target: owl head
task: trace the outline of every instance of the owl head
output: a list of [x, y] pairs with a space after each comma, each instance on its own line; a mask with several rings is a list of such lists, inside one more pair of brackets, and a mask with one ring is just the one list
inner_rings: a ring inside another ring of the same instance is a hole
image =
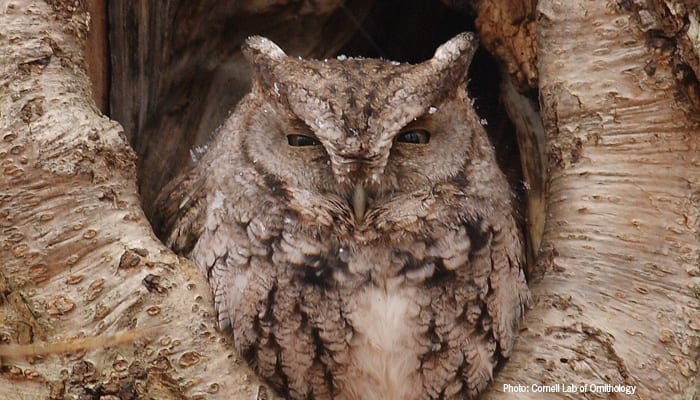
[[288, 56], [270, 40], [260, 37], [250, 37], [242, 50], [254, 69], [251, 92], [236, 112], [240, 117], [235, 146], [223, 147], [240, 149], [264, 176], [268, 183], [281, 182], [299, 209], [313, 208], [322, 203], [334, 209], [335, 217], [358, 229], [370, 223], [368, 218], [390, 202], [417, 192], [429, 191], [444, 182], [465, 182], [465, 163], [478, 155], [469, 156], [475, 134], [482, 140], [485, 135], [466, 92], [467, 70], [477, 46], [474, 34], [464, 33], [455, 37], [438, 48], [431, 59], [415, 65], [382, 60], [340, 57], [326, 60], [309, 60]]

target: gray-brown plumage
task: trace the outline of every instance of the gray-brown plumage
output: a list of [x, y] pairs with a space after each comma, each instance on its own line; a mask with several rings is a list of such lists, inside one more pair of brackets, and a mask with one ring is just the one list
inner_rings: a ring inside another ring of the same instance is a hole
[[490, 382], [495, 366], [511, 353], [515, 333], [529, 296], [523, 273], [521, 237], [514, 220], [509, 187], [494, 158], [494, 152], [466, 93], [466, 72], [477, 44], [472, 35], [462, 33], [439, 48], [432, 59], [416, 65], [369, 59], [304, 60], [288, 56], [267, 38], [250, 37], [243, 51], [255, 70], [251, 91], [221, 127], [214, 142], [193, 169], [170, 184], [158, 201], [163, 237], [173, 249], [190, 257], [209, 278], [221, 327], [232, 331], [234, 347], [264, 379], [292, 399], [446, 399], [475, 397]]

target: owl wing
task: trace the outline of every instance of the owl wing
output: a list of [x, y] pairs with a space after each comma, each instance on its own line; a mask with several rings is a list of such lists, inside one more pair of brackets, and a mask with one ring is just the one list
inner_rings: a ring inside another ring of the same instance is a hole
[[465, 358], [468, 366], [463, 372], [463, 377], [467, 383], [469, 393], [473, 395], [482, 391], [487, 383], [491, 380], [494, 366], [510, 355], [519, 324], [529, 301], [529, 293], [522, 267], [522, 256], [521, 241], [515, 224], [509, 217], [501, 222], [488, 226], [479, 235], [484, 239], [483, 246], [470, 254], [469, 266], [473, 274], [471, 280], [476, 288], [481, 309], [477, 321], [477, 327], [470, 337], [473, 344], [465, 349]]
[[[240, 226], [231, 223], [220, 230], [218, 225], [210, 226], [208, 232], [205, 224], [208, 204], [207, 189], [211, 184], [207, 184], [206, 174], [196, 166], [192, 171], [177, 177], [164, 188], [156, 201], [156, 216], [154, 222], [158, 235], [164, 243], [173, 249], [176, 253], [185, 255], [194, 261], [208, 279], [214, 296], [214, 303], [219, 325], [223, 329], [228, 329], [233, 318], [231, 304], [226, 301], [228, 294], [237, 298], [236, 294], [242, 290], [236, 286], [236, 276], [244, 273], [243, 268], [247, 260], [241, 261], [234, 256], [239, 253], [229, 247], [235, 246], [236, 241], [234, 235], [230, 235], [231, 230]], [[207, 251], [197, 252], [195, 248], [200, 239], [204, 240]], [[232, 277], [231, 271], [238, 271]], [[238, 244], [242, 242], [238, 234]]]
[[206, 182], [196, 168], [189, 173], [180, 175], [169, 183], [165, 187], [157, 198], [153, 224], [159, 238], [177, 253], [188, 255], [192, 250], [202, 232], [204, 221], [204, 204], [206, 197], [204, 187]]
[[530, 301], [530, 293], [526, 282], [524, 270], [524, 254], [520, 246], [515, 247], [512, 243], [521, 242], [517, 228], [514, 223], [492, 226], [492, 239], [490, 249], [490, 258], [493, 270], [489, 278], [489, 293], [486, 297], [487, 312], [493, 321], [494, 335], [499, 344], [501, 356], [506, 358], [510, 356], [519, 324]]
[[507, 216], [499, 221], [465, 218], [462, 229], [456, 230], [436, 243], [435, 252], [442, 267], [453, 272], [447, 275], [448, 279], [427, 288], [431, 309], [422, 323], [432, 340], [434, 349], [423, 355], [424, 386], [430, 398], [472, 398], [482, 391], [492, 378], [494, 369], [499, 362], [510, 354], [519, 323], [529, 299], [529, 293], [522, 268], [521, 244], [517, 228], [511, 217]]

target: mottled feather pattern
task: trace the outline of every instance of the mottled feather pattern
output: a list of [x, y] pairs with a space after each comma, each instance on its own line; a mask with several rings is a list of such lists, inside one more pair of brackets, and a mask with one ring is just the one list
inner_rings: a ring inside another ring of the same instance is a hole
[[[473, 35], [461, 34], [439, 48], [432, 59], [416, 65], [366, 59], [315, 61], [289, 57], [269, 40], [251, 37], [244, 50], [254, 67], [253, 88], [221, 128], [204, 156], [189, 172], [175, 179], [159, 197], [161, 235], [172, 248], [192, 259], [209, 279], [221, 328], [231, 332], [235, 349], [256, 371], [283, 395], [293, 399], [472, 399], [485, 389], [499, 363], [509, 356], [529, 297], [523, 271], [522, 239], [516, 224], [509, 187], [495, 160], [494, 153], [465, 92], [466, 70], [476, 45]], [[430, 133], [428, 144], [403, 143], [397, 136], [412, 129]], [[293, 146], [289, 134], [308, 137], [307, 146]]]

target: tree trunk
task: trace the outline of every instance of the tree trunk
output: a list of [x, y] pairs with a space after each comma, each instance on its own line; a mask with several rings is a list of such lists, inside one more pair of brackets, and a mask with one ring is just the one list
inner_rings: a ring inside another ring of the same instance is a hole
[[253, 399], [266, 390], [234, 355], [226, 339], [214, 327], [212, 301], [206, 281], [188, 261], [175, 256], [156, 239], [140, 205], [136, 186], [135, 159], [119, 125], [100, 114], [92, 100], [83, 56], [88, 14], [72, 7], [73, 2], [0, 1], [1, 76], [0, 117], [0, 230], [0, 321], [1, 353], [0, 399], [79, 398], [144, 398], [169, 399], [196, 398]]
[[[527, 33], [537, 24], [537, 67], [532, 46], [519, 53], [513, 43], [526, 41], [523, 33], [507, 24], [496, 30], [486, 28], [502, 12], [476, 1], [477, 25], [483, 35], [505, 35], [513, 39], [484, 39], [485, 46], [500, 57], [520, 91], [539, 80], [548, 167], [546, 194], [547, 211], [539, 265], [546, 272], [531, 283], [535, 301], [528, 314], [513, 354], [484, 397], [489, 399], [544, 398], [533, 390], [548, 384], [589, 385], [586, 393], [551, 393], [552, 398], [609, 398], [609, 393], [593, 392], [590, 385], [633, 385], [636, 398], [696, 399], [700, 397], [698, 364], [700, 350], [700, 139], [691, 86], [679, 81], [679, 62], [671, 48], [677, 39], [681, 57], [689, 66], [683, 79], [693, 78], [699, 39], [672, 24], [648, 24], [650, 12], [614, 2], [541, 0], [536, 11], [509, 1], [522, 15], [509, 22], [527, 21]], [[261, 399], [273, 396], [235, 356], [226, 336], [214, 328], [212, 301], [207, 284], [190, 262], [174, 255], [155, 238], [138, 199], [135, 154], [126, 141], [121, 126], [102, 115], [91, 98], [85, 58], [87, 11], [67, 1], [0, 0], [0, 322], [0, 399], [131, 398], [180, 399], [184, 398]], [[142, 114], [158, 111], [148, 105], [128, 103], [125, 110], [131, 128], [142, 126]], [[678, 4], [655, 8], [697, 27], [698, 13], [681, 18]], [[170, 81], [164, 77], [155, 88], [139, 87], [144, 92], [178, 93], [163, 89]], [[522, 385], [528, 393], [507, 393], [505, 385]], [[173, 114], [160, 126], [173, 126]]]
[[[678, 94], [669, 54], [655, 50], [630, 13], [611, 2], [593, 1], [582, 3], [542, 0], [538, 4], [538, 66], [543, 118], [546, 130], [548, 168], [547, 219], [539, 262], [546, 267], [546, 275], [532, 286], [535, 300], [511, 359], [492, 386], [496, 392], [505, 392], [508, 384], [521, 384], [530, 391], [517, 398], [543, 398], [532, 389], [557, 383], [589, 386], [584, 393], [556, 393], [556, 398], [609, 398], [609, 393], [594, 393], [590, 385], [627, 385], [636, 387], [634, 398], [696, 399], [700, 396], [698, 366], [700, 354], [700, 217], [700, 138], [697, 115]], [[655, 72], [649, 73], [648, 63], [655, 63]], [[507, 398], [494, 393], [488, 399]]]

